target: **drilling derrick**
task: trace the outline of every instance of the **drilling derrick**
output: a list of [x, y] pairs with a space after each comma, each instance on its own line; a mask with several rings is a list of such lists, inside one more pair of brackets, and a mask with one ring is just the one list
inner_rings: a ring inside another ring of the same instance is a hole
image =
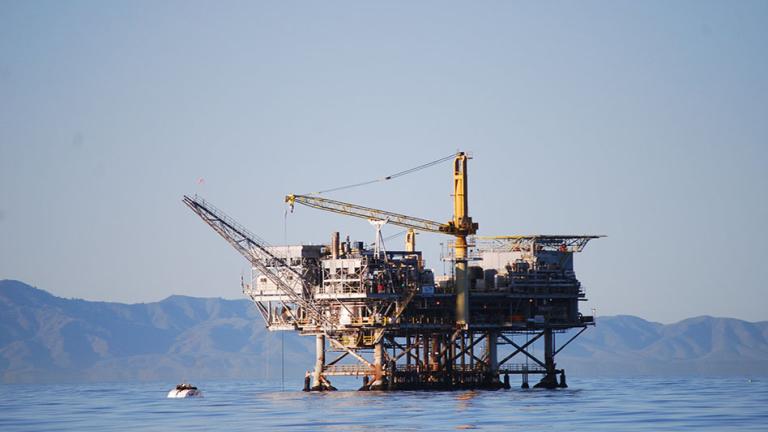
[[[543, 375], [537, 387], [566, 387], [564, 370], [556, 368], [555, 355], [593, 323], [592, 317], [580, 315], [577, 304], [586, 297], [573, 270], [573, 254], [582, 250], [588, 241], [601, 236], [521, 236], [475, 237], [478, 226], [468, 214], [467, 155], [461, 152], [417, 168], [453, 159], [453, 218], [444, 223], [311, 195], [287, 195], [285, 200], [293, 210], [296, 204], [368, 220], [376, 229], [376, 242], [372, 248], [361, 242], [341, 241], [338, 231], [332, 234], [328, 245], [271, 246], [201, 198], [184, 196], [184, 203], [253, 264], [250, 283], [243, 283], [243, 291], [256, 305], [270, 330], [293, 331], [316, 337], [316, 367], [305, 381], [305, 390], [333, 390], [329, 376], [356, 376], [364, 378], [361, 390], [485, 388], [509, 388], [509, 374], [521, 374], [523, 387], [528, 387], [528, 374]], [[416, 231], [452, 236], [453, 276], [436, 277], [424, 264], [421, 252], [416, 249]], [[386, 223], [407, 228], [405, 247], [402, 251], [384, 250], [380, 227]], [[554, 336], [570, 329], [579, 330], [558, 347]], [[544, 344], [543, 355], [537, 357], [531, 348], [538, 342]], [[337, 358], [327, 361], [326, 352], [337, 352]]]

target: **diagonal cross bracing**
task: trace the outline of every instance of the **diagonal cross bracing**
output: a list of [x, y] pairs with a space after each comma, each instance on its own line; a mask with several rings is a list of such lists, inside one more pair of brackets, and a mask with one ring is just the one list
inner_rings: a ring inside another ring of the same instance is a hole
[[527, 352], [526, 348], [532, 344], [537, 340], [545, 334], [542, 332], [521, 346], [517, 344], [513, 341], [502, 334], [498, 335], [502, 338], [507, 342], [515, 347], [517, 350], [510, 354], [500, 361], [498, 363], [499, 366], [506, 362], [517, 354], [522, 352], [525, 355], [542, 367], [546, 368], [546, 365], [534, 356]]

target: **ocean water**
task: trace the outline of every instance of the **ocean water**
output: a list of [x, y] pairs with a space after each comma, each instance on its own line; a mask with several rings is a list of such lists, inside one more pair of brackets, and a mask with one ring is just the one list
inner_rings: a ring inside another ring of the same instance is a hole
[[672, 430], [717, 431], [745, 430], [768, 431], [768, 380], [724, 378], [636, 379], [585, 379], [569, 378], [570, 388], [554, 390], [524, 390], [429, 392], [373, 392], [341, 391], [329, 393], [306, 393], [299, 391], [302, 382], [287, 382], [283, 391], [280, 384], [266, 384], [255, 381], [239, 382], [195, 382], [204, 391], [204, 397], [195, 399], [166, 399], [167, 392], [175, 383], [88, 384], [70, 385], [0, 385], [0, 431], [179, 430], [229, 430], [233, 431], [290, 430], [503, 430], [538, 431], [619, 430], [652, 431]]

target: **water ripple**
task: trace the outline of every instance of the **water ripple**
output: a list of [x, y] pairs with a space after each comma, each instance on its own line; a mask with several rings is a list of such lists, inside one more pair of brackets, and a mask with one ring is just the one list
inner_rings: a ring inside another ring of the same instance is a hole
[[[411, 430], [420, 432], [434, 430], [529, 430], [569, 431], [578, 429], [648, 431], [671, 430], [765, 430], [768, 423], [768, 386], [763, 381], [731, 379], [649, 379], [572, 379], [571, 388], [553, 391], [512, 389], [507, 391], [405, 392], [396, 393], [343, 391], [328, 393], [306, 393], [298, 391], [279, 391], [278, 386], [254, 382], [215, 382], [197, 383], [205, 393], [205, 398], [185, 400], [165, 399], [165, 393], [172, 383], [102, 384], [41, 386], [37, 385], [0, 385], [0, 431], [92, 430], [119, 429], [166, 430], [172, 429], [249, 431], [266, 429], [285, 430]], [[287, 384], [286, 388], [300, 388], [301, 382]]]

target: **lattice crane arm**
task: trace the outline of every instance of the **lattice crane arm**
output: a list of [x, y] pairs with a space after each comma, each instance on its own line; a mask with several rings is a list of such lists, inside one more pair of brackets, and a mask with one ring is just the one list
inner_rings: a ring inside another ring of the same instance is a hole
[[[192, 197], [184, 195], [183, 202], [207, 224], [231, 245], [265, 276], [271, 280], [292, 302], [301, 307], [319, 324], [327, 330], [333, 329], [333, 324], [308, 298], [304, 277], [289, 264], [285, 258], [275, 255], [267, 243], [208, 202], [198, 196]], [[301, 281], [303, 289], [301, 294], [296, 292], [285, 280], [286, 273], [292, 273], [292, 276]]]
[[290, 194], [285, 197], [285, 202], [289, 204], [292, 210], [296, 203], [304, 205], [309, 207], [364, 219], [385, 220], [390, 224], [421, 231], [431, 232], [455, 235], [456, 231], [453, 222], [442, 223], [426, 219], [409, 216], [383, 210], [376, 209], [330, 199], [315, 196]]

